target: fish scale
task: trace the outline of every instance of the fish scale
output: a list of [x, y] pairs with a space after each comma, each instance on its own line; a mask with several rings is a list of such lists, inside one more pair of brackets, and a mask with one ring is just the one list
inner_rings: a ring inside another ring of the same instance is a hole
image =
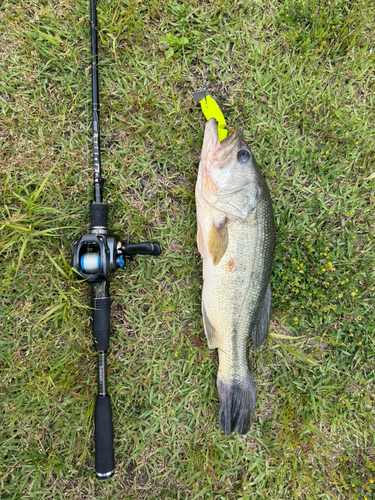
[[[235, 429], [242, 434], [247, 432], [251, 424], [255, 403], [255, 385], [249, 364], [249, 352], [251, 336], [254, 349], [258, 349], [264, 341], [268, 332], [270, 312], [270, 291], [269, 284], [275, 240], [275, 231], [271, 199], [268, 188], [239, 130], [220, 143], [217, 136], [217, 125], [215, 119], [207, 122], [196, 188], [196, 196], [198, 231], [197, 237], [198, 247], [203, 259], [202, 315], [209, 348], [218, 348], [219, 364], [217, 384], [220, 402], [219, 423], [228, 435]], [[249, 158], [246, 162], [238, 162], [239, 152], [248, 152]]]

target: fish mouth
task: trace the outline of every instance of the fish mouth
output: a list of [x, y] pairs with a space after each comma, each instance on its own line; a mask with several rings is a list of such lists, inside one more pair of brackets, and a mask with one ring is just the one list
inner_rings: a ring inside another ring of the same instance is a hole
[[230, 146], [232, 144], [237, 142], [242, 143], [243, 141], [243, 132], [242, 128], [240, 128], [233, 132], [229, 135], [222, 141], [221, 142], [221, 147], [225, 148]]
[[220, 143], [218, 135], [218, 123], [215, 118], [212, 118], [206, 122], [204, 137], [203, 141], [201, 157], [204, 158], [208, 158], [214, 156], [216, 152], [220, 147]]
[[218, 136], [218, 123], [215, 118], [211, 118], [206, 124], [203, 144], [202, 149], [202, 157], [211, 157], [216, 162], [220, 162], [216, 165], [220, 167], [220, 163], [225, 161], [229, 157], [235, 153], [244, 146], [246, 146], [243, 137], [243, 132], [241, 128], [238, 129], [234, 132], [227, 136], [221, 143]]

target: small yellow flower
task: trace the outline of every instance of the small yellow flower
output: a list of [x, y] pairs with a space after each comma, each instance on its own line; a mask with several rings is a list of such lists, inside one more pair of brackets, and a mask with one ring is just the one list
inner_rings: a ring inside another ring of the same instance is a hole
[[322, 268], [322, 272], [325, 272], [327, 270], [324, 268]]
[[216, 76], [216, 74], [211, 75], [215, 78]]
[[353, 488], [355, 486], [352, 482], [351, 485]]
[[356, 145], [358, 145], [358, 142], [355, 142]]
[[357, 123], [357, 121], [354, 122]]
[[372, 484], [375, 482], [373, 481], [375, 480], [371, 479], [368, 481]]
[[362, 344], [361, 340], [358, 344], [358, 345], [362, 345]]
[[303, 126], [306, 127], [306, 125]]
[[326, 151], [326, 154], [329, 154], [329, 151]]
[[326, 333], [323, 333], [323, 336], [326, 336]]
[[289, 17], [288, 13], [286, 16], [287, 17]]
[[332, 267], [332, 263], [330, 262], [328, 262], [328, 266], [331, 267]]
[[331, 210], [328, 214], [328, 215], [332, 215], [333, 212]]
[[355, 289], [355, 292], [358, 292], [358, 289]]

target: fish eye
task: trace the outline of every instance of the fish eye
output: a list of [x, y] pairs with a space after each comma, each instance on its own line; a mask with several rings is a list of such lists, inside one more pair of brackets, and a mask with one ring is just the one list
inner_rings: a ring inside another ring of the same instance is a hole
[[242, 163], [246, 162], [250, 157], [250, 153], [246, 150], [240, 150], [237, 155], [238, 161]]

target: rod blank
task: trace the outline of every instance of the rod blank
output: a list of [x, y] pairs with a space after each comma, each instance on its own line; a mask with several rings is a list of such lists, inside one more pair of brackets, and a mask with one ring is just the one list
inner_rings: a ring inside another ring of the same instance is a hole
[[94, 175], [94, 203], [102, 203], [102, 186], [100, 152], [100, 139], [99, 116], [99, 102], [98, 79], [98, 60], [97, 37], [97, 25], [96, 2], [95, 0], [90, 0], [90, 11], [91, 33], [91, 58], [92, 80], [92, 109], [93, 131], [93, 153]]

